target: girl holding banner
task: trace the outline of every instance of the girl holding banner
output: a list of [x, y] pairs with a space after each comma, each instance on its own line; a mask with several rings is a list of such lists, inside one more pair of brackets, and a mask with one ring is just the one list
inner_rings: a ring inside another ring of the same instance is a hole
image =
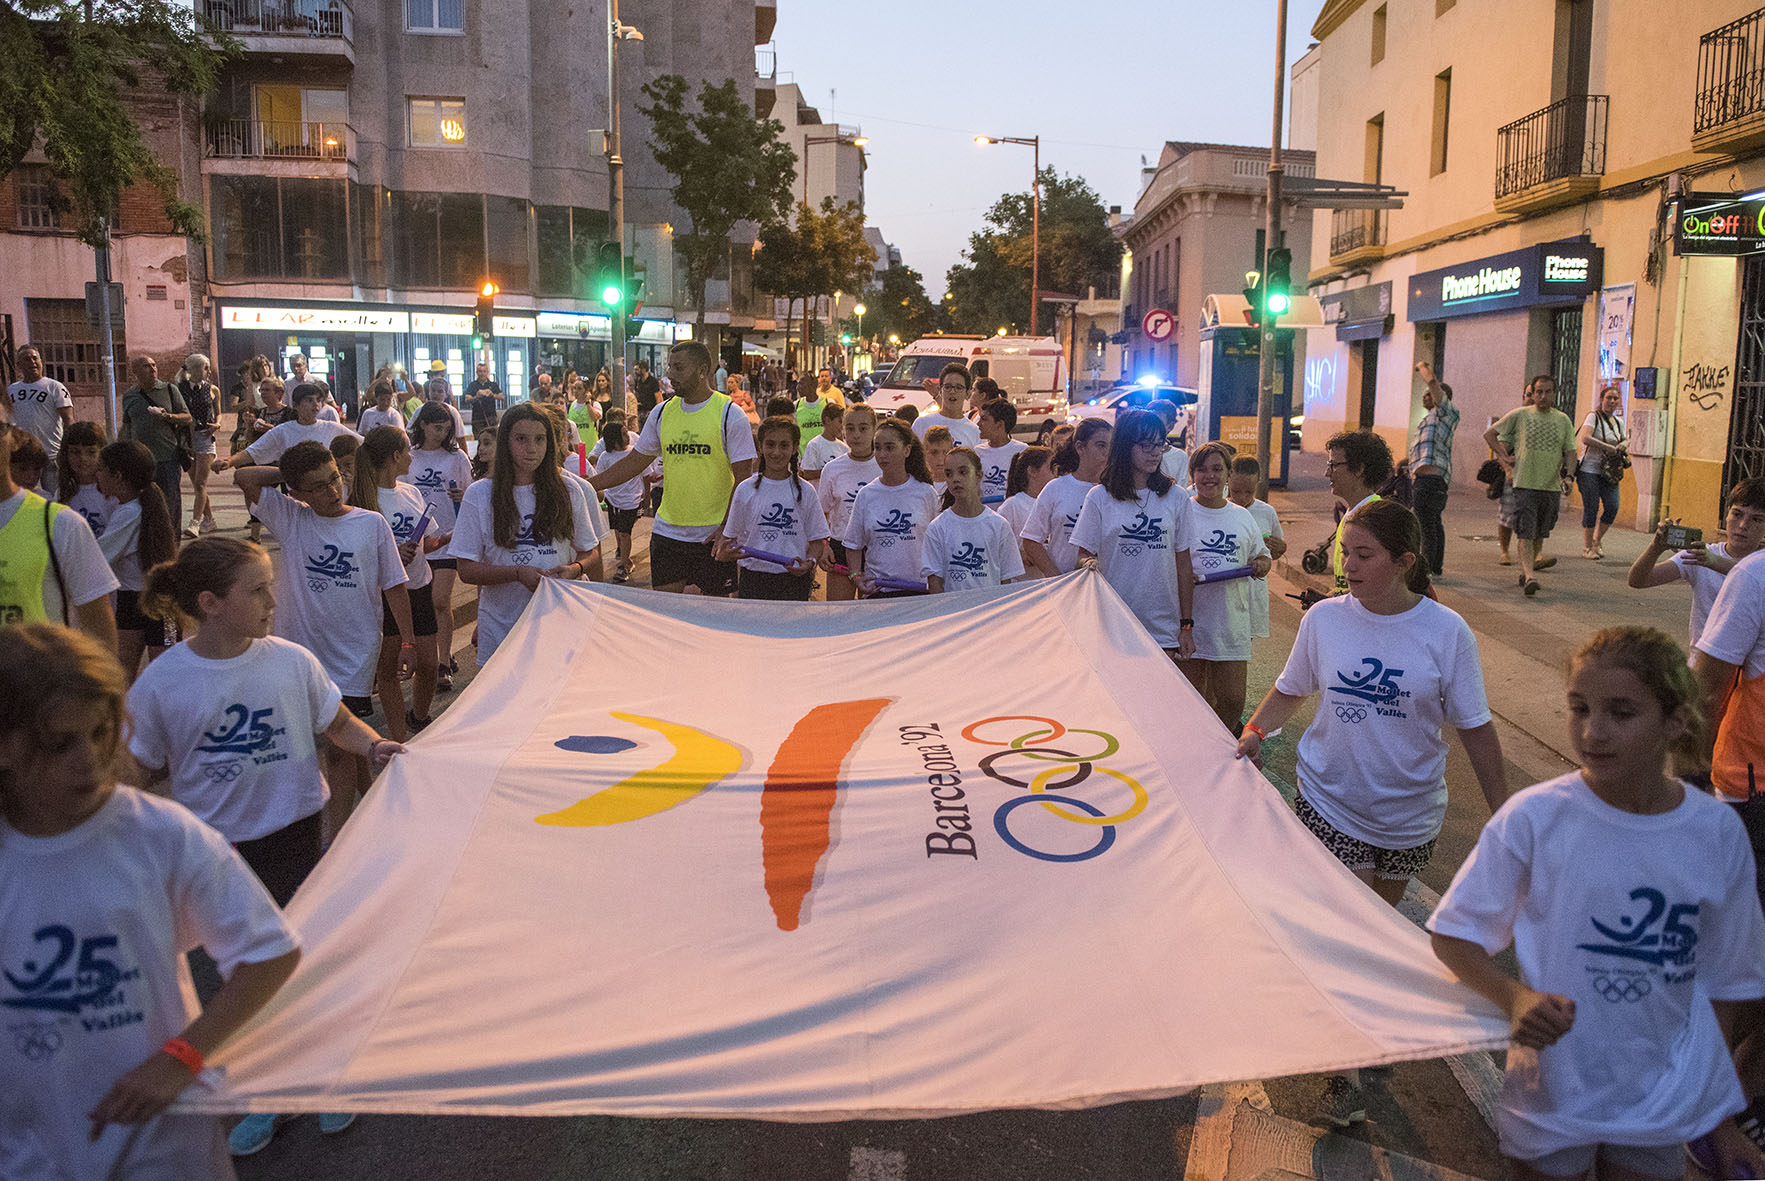
[[1246, 679], [1253, 632], [1251, 580], [1265, 578], [1272, 562], [1260, 526], [1250, 511], [1226, 499], [1232, 455], [1224, 443], [1212, 442], [1198, 447], [1187, 461], [1195, 498], [1185, 516], [1183, 537], [1199, 582], [1194, 592], [1195, 654], [1181, 666], [1188, 679], [1234, 736], [1241, 732], [1246, 692]]
[[752, 480], [743, 480], [735, 487], [723, 530], [717, 540], [717, 561], [738, 561], [737, 598], [808, 602], [814, 587], [813, 571], [826, 543], [828, 528], [815, 487], [798, 476], [800, 428], [794, 419], [778, 415], [764, 420], [757, 433], [761, 470]]
[[[414, 644], [405, 650], [389, 608], [383, 608], [383, 636], [375, 683], [392, 737], [399, 741], [429, 725], [438, 675], [437, 614], [433, 599], [433, 577], [426, 551], [440, 545], [427, 537], [434, 515], [424, 496], [413, 486], [399, 481], [412, 469], [412, 449], [404, 430], [391, 426], [374, 427], [356, 453], [350, 504], [380, 513], [391, 527], [406, 569]], [[399, 669], [407, 662], [412, 671], [412, 697], [409, 709], [397, 709], [404, 701]]]
[[889, 588], [879, 584], [878, 578], [892, 584], [910, 584], [921, 577], [921, 548], [926, 529], [938, 512], [938, 503], [919, 437], [905, 424], [890, 418], [877, 427], [873, 454], [881, 476], [858, 490], [844, 539], [852, 579], [866, 596], [885, 597], [924, 593], [923, 584], [916, 590], [899, 585]]

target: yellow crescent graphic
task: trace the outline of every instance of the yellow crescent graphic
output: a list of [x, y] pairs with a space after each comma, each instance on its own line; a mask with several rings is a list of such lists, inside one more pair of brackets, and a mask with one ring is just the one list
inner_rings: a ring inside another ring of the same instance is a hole
[[740, 749], [697, 728], [650, 717], [614, 712], [611, 717], [655, 731], [672, 743], [676, 753], [656, 767], [644, 770], [566, 808], [536, 817], [536, 823], [555, 826], [605, 826], [634, 821], [668, 810], [696, 796], [741, 768], [744, 756]]

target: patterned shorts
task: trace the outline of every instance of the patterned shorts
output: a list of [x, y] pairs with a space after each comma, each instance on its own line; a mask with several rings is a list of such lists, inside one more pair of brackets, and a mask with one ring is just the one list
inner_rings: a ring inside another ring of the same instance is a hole
[[1306, 801], [1302, 794], [1296, 798], [1294, 808], [1296, 815], [1329, 851], [1353, 871], [1371, 870], [1376, 877], [1387, 880], [1405, 880], [1415, 876], [1429, 864], [1436, 843], [1434, 839], [1414, 848], [1394, 850], [1378, 847], [1343, 832], [1333, 826]]

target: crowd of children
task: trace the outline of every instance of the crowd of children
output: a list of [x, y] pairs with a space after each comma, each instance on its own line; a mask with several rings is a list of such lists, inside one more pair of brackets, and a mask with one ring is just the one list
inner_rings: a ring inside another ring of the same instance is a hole
[[[1015, 408], [996, 397], [965, 413], [972, 375], [954, 363], [939, 378], [939, 409], [911, 420], [823, 397], [814, 413], [754, 415], [752, 452], [707, 540], [739, 599], [807, 601], [822, 582], [828, 601], [960, 592], [1090, 569], [1106, 580], [1252, 760], [1309, 697], [1319, 705], [1297, 744], [1297, 818], [1353, 873], [1393, 906], [1430, 859], [1447, 811], [1445, 727], [1457, 730], [1492, 818], [1428, 924], [1441, 962], [1513, 1017], [1514, 1040], [1496, 1123], [1518, 1177], [1681, 1176], [1684, 1141], [1711, 1170], [1725, 1170], [1747, 1136], [1710, 1139], [1713, 1127], [1760, 1129], [1732, 1053], [1764, 1027], [1765, 935], [1752, 845], [1739, 811], [1668, 772], [1670, 755], [1703, 742], [1698, 687], [1682, 650], [1656, 631], [1619, 627], [1596, 634], [1569, 667], [1568, 712], [1578, 770], [1510, 795], [1471, 627], [1431, 595], [1418, 518], [1395, 500], [1358, 503], [1338, 529], [1343, 593], [1308, 610], [1274, 689], [1244, 718], [1251, 641], [1268, 633], [1267, 573], [1286, 546], [1273, 508], [1256, 498], [1257, 464], [1217, 442], [1174, 452], [1164, 406], [1058, 428], [1045, 447], [1014, 442]], [[225, 1175], [227, 1158], [268, 1144], [277, 1117], [249, 1116], [222, 1139], [213, 1120], [159, 1114], [292, 972], [300, 952], [280, 913], [370, 782], [450, 687], [455, 581], [478, 587], [477, 652], [482, 663], [506, 643], [542, 578], [602, 578], [602, 542], [614, 534], [612, 582], [632, 577], [632, 529], [665, 464], [610, 404], [516, 404], [479, 435], [477, 462], [467, 458], [451, 408], [428, 401], [406, 423], [379, 386], [357, 432], [319, 416], [324, 392], [302, 383], [291, 391], [292, 416], [222, 461], [281, 550], [279, 567], [252, 541], [200, 535], [180, 546], [146, 448], [75, 422], [58, 455], [59, 502], [94, 534], [115, 587], [116, 654], [73, 628], [29, 622], [1, 629], [0, 779], [0, 1001], [23, 1012], [61, 986], [46, 931], [103, 932], [106, 963], [137, 974], [139, 1019], [126, 1027], [42, 1019], [69, 1047], [19, 1059], [0, 1089], [0, 1170]], [[1727, 543], [1666, 554], [1665, 530], [1631, 570], [1631, 585], [1692, 584], [1694, 644], [1728, 573], [1765, 544], [1765, 483], [1746, 480], [1729, 493]], [[1366, 1118], [1359, 1076], [1348, 1071], [1327, 1079], [1324, 1115], [1338, 1125]], [[201, 944], [225, 983], [195, 1007], [183, 952]], [[378, 693], [389, 738], [368, 727]], [[169, 802], [128, 787], [162, 781]], [[342, 1131], [350, 1117], [323, 1116], [321, 1130]], [[1512, 947], [1518, 978], [1496, 959]]]

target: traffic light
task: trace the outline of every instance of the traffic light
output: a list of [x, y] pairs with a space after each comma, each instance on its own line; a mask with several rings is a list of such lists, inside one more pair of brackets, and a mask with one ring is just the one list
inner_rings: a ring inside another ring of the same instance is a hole
[[494, 298], [500, 289], [497, 284], [491, 281], [486, 281], [481, 286], [475, 308], [472, 347], [474, 351], [482, 351], [486, 342], [494, 338]]
[[1291, 275], [1292, 251], [1284, 247], [1277, 247], [1268, 252], [1266, 269], [1263, 279], [1263, 304], [1271, 323], [1291, 309]]
[[601, 243], [597, 249], [595, 263], [592, 274], [592, 292], [608, 308], [617, 309], [626, 303], [626, 285], [624, 280], [622, 251], [620, 243], [610, 241]]
[[1246, 286], [1242, 290], [1248, 306], [1245, 314], [1249, 326], [1260, 326], [1263, 303], [1263, 277], [1261, 272], [1252, 270], [1245, 273]]

